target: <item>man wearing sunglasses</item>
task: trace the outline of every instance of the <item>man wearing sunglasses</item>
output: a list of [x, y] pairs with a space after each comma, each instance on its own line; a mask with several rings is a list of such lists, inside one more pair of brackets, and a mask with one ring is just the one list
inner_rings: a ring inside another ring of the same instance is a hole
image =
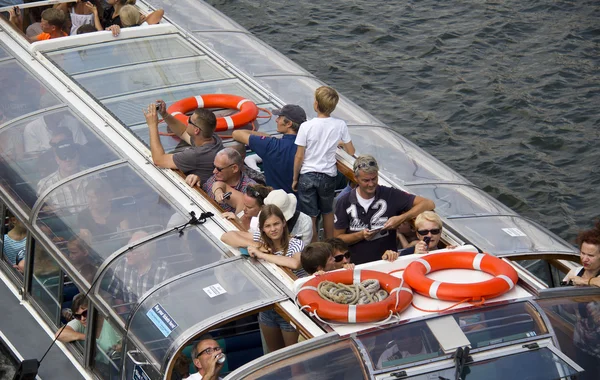
[[203, 339], [196, 344], [192, 350], [192, 358], [194, 365], [198, 371], [187, 378], [189, 380], [215, 380], [219, 379], [219, 374], [223, 367], [224, 363], [218, 363], [218, 360], [222, 354], [221, 348], [215, 340], [211, 339]]
[[[187, 124], [177, 119], [167, 112], [167, 108], [164, 100], [159, 100], [149, 105], [144, 113], [149, 130], [151, 155], [155, 165], [161, 168], [179, 169], [186, 175], [195, 174], [203, 184], [213, 173], [213, 162], [217, 153], [224, 148], [221, 138], [214, 132], [216, 128], [216, 117], [212, 111], [199, 107], [188, 119]], [[166, 123], [169, 130], [191, 146], [174, 154], [166, 154], [160, 140], [158, 128], [158, 112]]]
[[382, 259], [383, 254], [388, 250], [396, 250], [396, 230], [399, 225], [415, 217], [424, 211], [434, 209], [435, 205], [431, 200], [390, 187], [378, 185], [378, 164], [374, 157], [369, 155], [361, 155], [354, 161], [354, 174], [358, 187], [338, 199], [335, 210], [334, 229], [334, 236], [346, 242], [352, 255], [352, 261], [356, 264], [361, 264]]

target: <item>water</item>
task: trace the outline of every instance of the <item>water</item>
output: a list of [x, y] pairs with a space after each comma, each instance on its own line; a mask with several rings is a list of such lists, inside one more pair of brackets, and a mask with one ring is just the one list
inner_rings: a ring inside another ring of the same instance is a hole
[[322, 80], [333, 86], [371, 113], [522, 215], [534, 219], [572, 243], [579, 229], [592, 227], [592, 219], [600, 217], [597, 188], [600, 184], [600, 81], [598, 76], [600, 59], [600, 3], [596, 1], [420, 1], [326, 1], [294, 2], [286, 0], [209, 0], [211, 4]]

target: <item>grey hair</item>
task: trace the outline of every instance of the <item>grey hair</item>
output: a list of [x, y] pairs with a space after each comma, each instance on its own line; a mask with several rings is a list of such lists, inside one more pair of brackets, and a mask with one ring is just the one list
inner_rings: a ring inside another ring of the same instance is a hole
[[219, 155], [225, 155], [230, 163], [233, 164], [237, 164], [241, 171], [243, 168], [243, 161], [242, 157], [236, 149], [228, 147], [221, 150], [216, 154]]
[[378, 173], [379, 169], [377, 161], [372, 155], [360, 155], [355, 159], [353, 167], [354, 175], [358, 176], [360, 170], [367, 174]]

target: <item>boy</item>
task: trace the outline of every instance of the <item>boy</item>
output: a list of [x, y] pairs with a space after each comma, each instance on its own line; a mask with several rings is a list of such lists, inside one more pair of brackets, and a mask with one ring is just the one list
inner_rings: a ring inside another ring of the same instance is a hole
[[[42, 31], [43, 32], [32, 38], [28, 37], [29, 42], [33, 42], [45, 40], [67, 36], [68, 34], [63, 31], [66, 20], [66, 16], [62, 10], [54, 8], [44, 10], [41, 14], [41, 21], [40, 26]], [[22, 22], [23, 24], [22, 16], [18, 7], [9, 10], [10, 17], [9, 20], [18, 28], [22, 30]]]
[[294, 173], [292, 187], [293, 191], [298, 191], [298, 197], [301, 211], [309, 215], [313, 222], [313, 242], [318, 240], [316, 220], [320, 212], [323, 216], [323, 222], [326, 238], [333, 238], [333, 203], [337, 170], [336, 165], [336, 149], [340, 140], [345, 150], [352, 156], [355, 152], [346, 123], [342, 120], [330, 116], [335, 109], [339, 100], [339, 95], [332, 87], [322, 86], [315, 90], [314, 109], [318, 116], [306, 122], [301, 125], [295, 143], [298, 147], [294, 159]]
[[314, 242], [304, 248], [301, 254], [301, 263], [304, 270], [311, 275], [319, 275], [329, 271], [335, 270], [343, 268], [353, 270], [354, 268], [354, 264], [349, 263], [349, 255], [342, 253], [341, 254], [334, 251], [334, 247], [330, 244], [325, 242]]

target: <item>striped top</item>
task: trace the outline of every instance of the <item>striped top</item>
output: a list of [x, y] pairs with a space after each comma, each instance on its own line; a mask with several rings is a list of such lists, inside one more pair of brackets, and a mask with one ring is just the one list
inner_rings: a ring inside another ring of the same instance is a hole
[[[304, 245], [303, 241], [295, 238], [291, 238], [288, 247], [288, 249], [285, 255], [287, 257], [293, 257], [297, 253], [302, 252]], [[299, 278], [308, 276], [307, 272], [302, 268], [295, 270], [291, 271]], [[253, 233], [253, 240], [257, 242], [262, 242], [259, 230]], [[273, 253], [276, 255], [283, 255], [283, 251], [278, 251]]]
[[17, 257], [24, 257], [25, 250], [26, 238], [22, 239], [23, 240], [16, 241], [9, 237], [7, 233], [4, 236], [4, 246], [3, 251], [9, 263], [13, 265], [17, 264]]

